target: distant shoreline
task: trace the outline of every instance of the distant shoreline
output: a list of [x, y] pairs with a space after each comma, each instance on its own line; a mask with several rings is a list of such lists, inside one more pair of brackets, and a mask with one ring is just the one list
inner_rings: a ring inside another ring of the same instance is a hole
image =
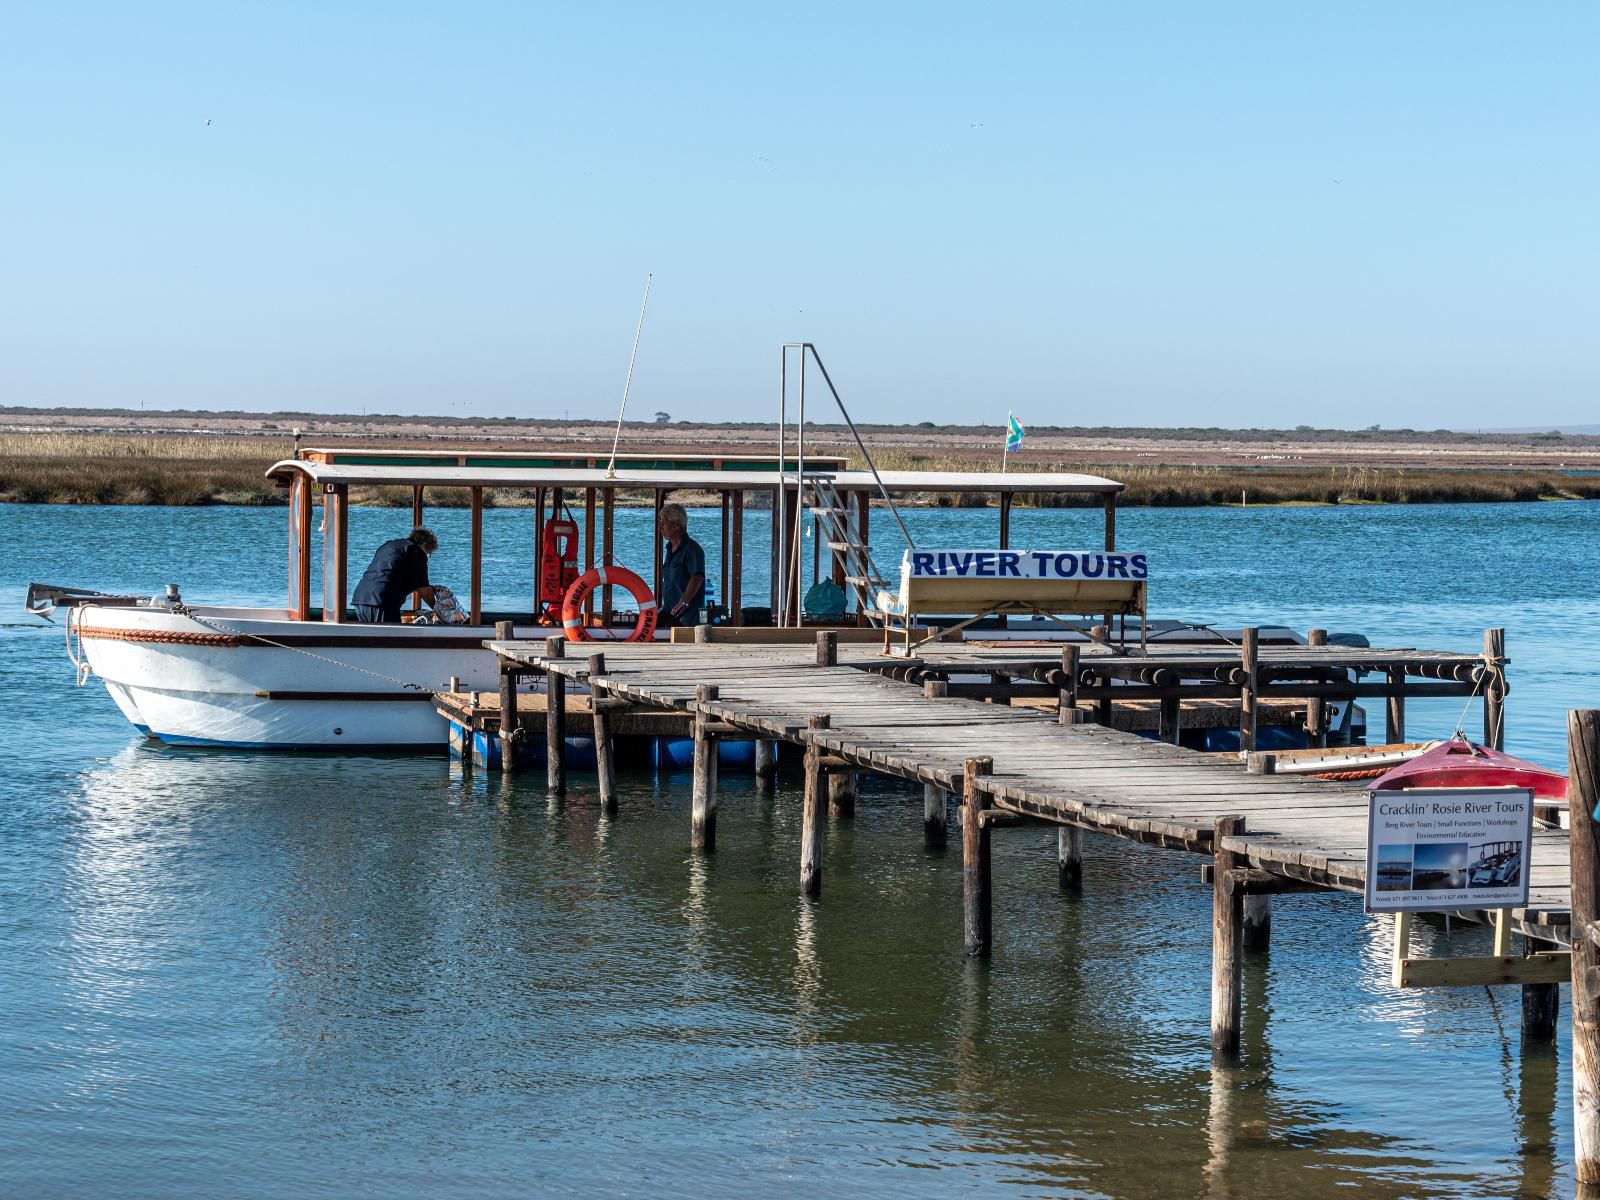
[[[1104, 475], [1127, 484], [1119, 502], [1123, 507], [1166, 507], [1519, 502], [1600, 499], [1600, 436], [1420, 434], [1413, 431], [1034, 429], [1007, 467], [1013, 472], [1064, 471]], [[263, 476], [270, 463], [294, 454], [292, 414], [145, 414], [0, 408], [0, 502], [179, 506], [284, 504], [286, 495]], [[385, 448], [527, 448], [538, 445], [606, 453], [612, 430], [595, 422], [471, 422], [447, 419], [318, 417], [316, 430], [302, 425], [302, 445], [379, 445]], [[998, 429], [876, 425], [861, 430], [880, 469], [995, 471], [1001, 462]], [[775, 433], [767, 424], [630, 424], [624, 429], [623, 450], [665, 446], [679, 453], [774, 451]], [[847, 429], [818, 425], [807, 428], [807, 446], [819, 454], [844, 455], [857, 467], [866, 465]], [[355, 489], [357, 504], [409, 507], [410, 488]], [[532, 505], [526, 489], [491, 489], [486, 501], [497, 508]], [[1016, 501], [1046, 507], [1085, 504], [1083, 497], [1045, 495]], [[430, 506], [466, 505], [465, 497], [440, 488]], [[933, 492], [919, 498], [925, 504], [953, 506], [962, 498]], [[622, 495], [620, 503], [650, 501]]]

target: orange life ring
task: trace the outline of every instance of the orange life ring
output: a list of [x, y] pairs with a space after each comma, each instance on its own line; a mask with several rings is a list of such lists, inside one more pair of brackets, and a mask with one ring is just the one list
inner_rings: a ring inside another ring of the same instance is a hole
[[638, 604], [639, 612], [633, 631], [624, 641], [634, 642], [652, 640], [657, 624], [657, 607], [653, 592], [637, 574], [625, 568], [600, 566], [591, 569], [576, 579], [566, 592], [561, 609], [563, 630], [568, 639], [574, 641], [592, 640], [583, 621], [584, 600], [597, 588], [610, 583], [627, 589]]

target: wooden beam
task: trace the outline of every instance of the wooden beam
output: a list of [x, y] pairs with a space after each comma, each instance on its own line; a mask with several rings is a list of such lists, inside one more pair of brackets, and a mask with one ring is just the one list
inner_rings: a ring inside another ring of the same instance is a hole
[[309, 478], [296, 472], [291, 481], [288, 567], [290, 619], [303, 622], [309, 619], [311, 604], [310, 590], [313, 495]]
[[[1572, 936], [1571, 1017], [1575, 1178], [1581, 1184], [1600, 1184], [1600, 950], [1589, 936]], [[1600, 824], [1593, 815], [1600, 800], [1600, 709], [1572, 710], [1568, 718], [1571, 926], [1574, 931], [1589, 931], [1600, 911]], [[1486, 653], [1492, 640], [1486, 635]]]
[[[565, 677], [558, 672], [546, 671], [547, 700], [546, 723], [547, 791], [557, 795], [564, 795], [566, 788], [564, 749], [565, 727]], [[546, 639], [545, 657], [553, 659], [565, 658], [565, 637], [554, 636]]]
[[[693, 754], [691, 827], [691, 849], [709, 851], [715, 848], [716, 827], [718, 743], [710, 728], [711, 720], [702, 710], [697, 710]], [[696, 686], [696, 702], [701, 705], [716, 701], [719, 695], [719, 686], [703, 683]]]
[[1058, 827], [1057, 847], [1058, 865], [1058, 886], [1062, 891], [1075, 892], [1082, 890], [1083, 829], [1071, 824], [1064, 824]]
[[1239, 1053], [1242, 1007], [1243, 895], [1228, 891], [1227, 881], [1231, 873], [1245, 864], [1240, 856], [1224, 847], [1225, 839], [1245, 833], [1246, 823], [1242, 816], [1224, 816], [1215, 821], [1213, 832], [1214, 879], [1213, 886], [1213, 911], [1211, 1037], [1213, 1064], [1226, 1065], [1236, 1061]]
[[470, 624], [479, 626], [482, 622], [483, 493], [483, 487], [474, 486], [470, 490], [471, 501], [470, 588]]
[[1524, 957], [1516, 955], [1437, 958], [1403, 958], [1399, 965], [1398, 987], [1453, 987], [1510, 984], [1537, 985], [1557, 985], [1570, 981], [1572, 972], [1571, 953], [1562, 951], [1545, 951]]
[[1243, 630], [1241, 642], [1241, 655], [1244, 677], [1241, 693], [1240, 749], [1244, 752], [1252, 751], [1256, 748], [1257, 716], [1256, 705], [1260, 686], [1259, 675], [1259, 628], [1248, 627]]
[[348, 558], [348, 502], [347, 485], [340, 483], [324, 484], [323, 501], [324, 510], [323, 531], [323, 621], [330, 623], [344, 623], [347, 600]]
[[[1321, 698], [1312, 698], [1308, 702], [1306, 725], [1308, 740], [1311, 747], [1320, 748], [1326, 746], [1328, 737], [1327, 705]], [[1307, 640], [1308, 647], [1314, 648], [1327, 646], [1327, 629], [1310, 629]]]
[[611, 733], [611, 720], [608, 707], [600, 702], [606, 669], [604, 652], [589, 654], [587, 661], [588, 682], [591, 689], [598, 792], [603, 816], [614, 816], [617, 811], [615, 777], [614, 748]]
[[1484, 632], [1484, 659], [1489, 675], [1484, 685], [1484, 745], [1495, 750], [1504, 750], [1505, 723], [1504, 712], [1505, 691], [1501, 664], [1505, 656], [1505, 629], [1491, 627]]
[[[419, 527], [424, 524], [424, 486], [415, 484], [412, 489], [412, 522], [413, 528]], [[421, 612], [423, 603], [420, 594], [412, 593], [412, 614], [417, 614]]]
[[[801, 889], [803, 896], [820, 897], [822, 884], [822, 857], [825, 822], [824, 776], [821, 765], [822, 751], [813, 739], [804, 743], [804, 783], [801, 850]], [[828, 714], [815, 714], [807, 717], [807, 728], [814, 731], [828, 729], [830, 718]]]
[[729, 497], [729, 514], [731, 529], [729, 544], [729, 581], [725, 602], [728, 607], [728, 620], [735, 627], [743, 624], [742, 584], [743, 580], [743, 490], [734, 490]]
[[979, 780], [993, 773], [993, 760], [989, 756], [966, 758], [964, 765], [963, 828], [963, 886], [965, 946], [967, 957], [987, 959], [991, 954], [992, 918], [990, 833], [980, 817], [986, 798], [979, 788]]

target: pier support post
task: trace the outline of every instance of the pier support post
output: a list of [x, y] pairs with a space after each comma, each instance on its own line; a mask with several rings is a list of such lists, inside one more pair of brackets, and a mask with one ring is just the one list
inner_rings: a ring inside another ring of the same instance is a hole
[[1600, 910], [1600, 824], [1595, 817], [1595, 806], [1600, 800], [1600, 709], [1570, 711], [1568, 721], [1571, 908], [1571, 1021], [1575, 1173], [1579, 1184], [1600, 1184], [1600, 949], [1588, 934]]
[[830, 819], [841, 819], [850, 818], [855, 815], [857, 788], [857, 773], [850, 771], [833, 771], [828, 773], [828, 810]]
[[988, 757], [975, 757], [964, 760], [964, 800], [962, 816], [965, 950], [968, 957], [986, 959], [990, 956], [992, 924], [990, 832], [982, 817], [986, 797], [978, 788], [978, 779], [992, 774], [993, 760]]
[[[1110, 728], [1113, 720], [1113, 702], [1110, 696], [1110, 679], [1106, 676], [1099, 676], [1099, 681], [1106, 685], [1106, 694], [1096, 702], [1094, 721]], [[1107, 624], [1093, 627], [1090, 632], [1091, 639], [1105, 644], [1109, 642], [1110, 630], [1110, 618], [1107, 616]]]
[[1242, 857], [1223, 848], [1223, 839], [1245, 832], [1245, 818], [1236, 816], [1217, 818], [1214, 827], [1213, 856], [1213, 942], [1211, 1028], [1212, 1057], [1214, 1065], [1229, 1065], [1237, 1060], [1240, 1046], [1242, 966], [1243, 896], [1229, 887], [1229, 871], [1246, 864]]
[[[1320, 698], [1308, 699], [1306, 727], [1308, 742], [1312, 748], [1326, 748], [1328, 736], [1327, 702]], [[1327, 629], [1311, 629], [1308, 633], [1307, 641], [1308, 647], [1314, 648], [1325, 647], [1327, 643]]]
[[[499, 733], [502, 771], [511, 772], [517, 768], [516, 751], [521, 740], [516, 701], [516, 674], [512, 665], [502, 658], [499, 662]], [[509, 621], [496, 622], [496, 640], [507, 641], [514, 639], [514, 624]]]
[[604, 652], [588, 655], [587, 670], [590, 690], [598, 790], [602, 814], [613, 817], [617, 811], [614, 765], [614, 752], [609, 719], [602, 696], [600, 683], [606, 673]]
[[1501, 628], [1485, 629], [1483, 654], [1487, 673], [1484, 690], [1484, 745], [1495, 750], [1504, 750], [1504, 719], [1505, 687], [1500, 662], [1505, 657], [1505, 630]]
[[[822, 859], [825, 828], [824, 773], [822, 767], [823, 749], [813, 741], [807, 740], [804, 750], [804, 790], [801, 850], [801, 890], [804, 895], [813, 897], [820, 896], [822, 884]], [[807, 718], [807, 728], [814, 731], [828, 729], [830, 718], [827, 714], [813, 714]]]
[[[565, 679], [558, 672], [546, 671], [547, 695], [546, 734], [547, 768], [547, 791], [561, 796], [566, 790], [564, 751], [565, 729]], [[545, 657], [552, 659], [565, 658], [565, 637], [555, 636], [546, 639]]]
[[924, 843], [926, 849], [944, 849], [947, 842], [947, 792], [943, 788], [931, 783], [924, 783]]
[[1064, 824], [1058, 827], [1058, 885], [1062, 891], [1078, 892], [1082, 889], [1082, 863], [1083, 831], [1080, 826]]
[[816, 665], [820, 667], [832, 667], [837, 665], [837, 632], [830, 630], [816, 632]]
[[1241, 642], [1241, 654], [1244, 678], [1241, 693], [1240, 750], [1247, 753], [1256, 749], [1257, 713], [1257, 695], [1259, 683], [1259, 628], [1248, 627], [1243, 630]]
[[1254, 952], [1264, 951], [1270, 948], [1271, 925], [1271, 896], [1264, 894], [1244, 896], [1241, 915], [1242, 927], [1242, 945], [1244, 950]]
[[1159, 709], [1159, 737], [1161, 741], [1176, 745], [1180, 743], [1181, 727], [1180, 699], [1176, 695], [1161, 698]]
[[1394, 691], [1387, 697], [1386, 710], [1385, 736], [1387, 744], [1395, 744], [1405, 741], [1405, 701], [1404, 690], [1407, 673], [1403, 667], [1390, 667], [1387, 671], [1387, 682]]
[[768, 739], [757, 739], [754, 744], [754, 774], [758, 789], [762, 791], [770, 791], [774, 784], [776, 769], [776, 743]]
[[1084, 722], [1086, 715], [1078, 709], [1078, 680], [1080, 649], [1076, 644], [1063, 645], [1061, 653], [1061, 679], [1058, 704], [1058, 724], [1071, 725]]
[[[705, 712], [697, 711], [694, 718], [692, 787], [691, 848], [706, 851], [715, 849], [717, 790], [718, 742], [707, 730], [714, 719]], [[719, 689], [716, 685], [698, 684], [696, 690], [696, 701], [703, 703], [718, 699]]]
[[[1555, 1036], [1559, 1012], [1560, 984], [1524, 984], [1521, 989], [1522, 1008], [1521, 1039], [1525, 1045], [1551, 1042]], [[1556, 943], [1524, 936], [1524, 954], [1530, 954], [1540, 951], [1553, 951], [1559, 949]]]

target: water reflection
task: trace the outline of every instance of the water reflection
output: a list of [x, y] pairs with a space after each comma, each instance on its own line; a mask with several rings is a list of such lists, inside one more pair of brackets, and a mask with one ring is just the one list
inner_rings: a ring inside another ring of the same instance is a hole
[[[826, 895], [816, 904], [798, 898], [799, 799], [789, 779], [767, 797], [743, 773], [723, 773], [716, 855], [689, 855], [686, 781], [623, 772], [618, 816], [604, 820], [583, 773], [552, 809], [541, 776], [467, 772], [443, 759], [254, 758], [135, 748], [81, 771], [63, 794], [12, 796], [4, 892], [14, 915], [31, 895], [32, 925], [10, 917], [2, 927], [15, 972], [2, 1100], [9, 1144], [61, 1147], [77, 1128], [76, 1177], [113, 1191], [128, 1163], [152, 1193], [197, 1196], [206, 1167], [244, 1164], [266, 1192], [373, 1189], [464, 1196], [545, 1180], [557, 1191], [631, 1191], [625, 1165], [649, 1154], [663, 1194], [738, 1195], [788, 1184], [924, 1198], [931, 1190], [1144, 1196], [1335, 1195], [1356, 1187], [1376, 1196], [1545, 1195], [1567, 1187], [1559, 1057], [1515, 1047], [1513, 990], [1489, 1002], [1482, 989], [1397, 993], [1387, 987], [1392, 928], [1344, 896], [1276, 899], [1273, 952], [1247, 960], [1243, 1063], [1237, 1071], [1208, 1070], [1209, 897], [1186, 857], [1088, 837], [1086, 891], [1070, 898], [1056, 891], [1052, 833], [1022, 829], [995, 834], [996, 954], [989, 965], [967, 964], [961, 951], [959, 857], [923, 853], [919, 791], [865, 780], [856, 817], [829, 832]], [[1418, 923], [1419, 952], [1480, 952], [1475, 934]], [[20, 1177], [49, 1183], [37, 1161]]]

